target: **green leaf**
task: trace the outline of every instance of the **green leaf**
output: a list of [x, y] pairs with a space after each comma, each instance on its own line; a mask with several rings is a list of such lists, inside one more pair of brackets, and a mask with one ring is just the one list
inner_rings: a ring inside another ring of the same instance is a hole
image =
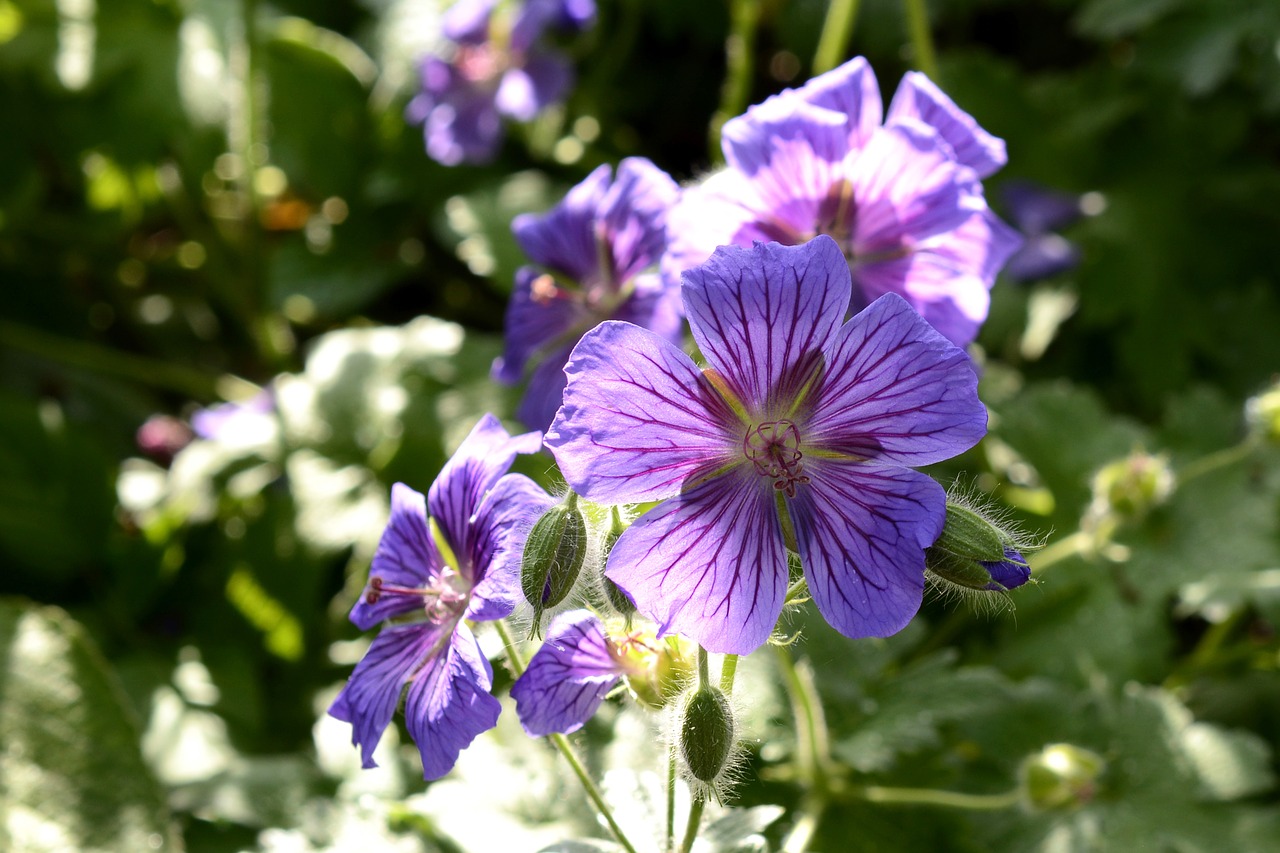
[[784, 810], [781, 806], [765, 805], [744, 809], [733, 809], [725, 816], [707, 825], [699, 837], [710, 845], [710, 849], [716, 853], [761, 853], [769, 849], [761, 833], [784, 814]]
[[84, 851], [178, 849], [161, 789], [150, 774], [139, 752], [139, 733], [114, 675], [77, 623], [60, 610], [0, 600], [0, 731], [4, 732], [5, 749], [0, 761], [0, 848], [11, 850], [74, 849]]

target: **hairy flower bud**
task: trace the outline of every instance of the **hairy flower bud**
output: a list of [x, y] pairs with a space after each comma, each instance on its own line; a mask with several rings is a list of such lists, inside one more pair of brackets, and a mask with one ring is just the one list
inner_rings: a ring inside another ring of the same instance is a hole
[[1106, 762], [1101, 756], [1089, 750], [1069, 744], [1060, 743], [1046, 745], [1041, 751], [1027, 757], [1019, 768], [1022, 791], [1027, 803], [1033, 808], [1040, 810], [1059, 810], [1072, 808], [1089, 802], [1096, 795], [1098, 779], [1106, 768]]
[[610, 512], [611, 526], [604, 539], [600, 564], [601, 570], [600, 579], [605, 598], [609, 606], [630, 625], [631, 618], [636, 611], [636, 606], [627, 594], [603, 573], [609, 555], [625, 528], [617, 507], [613, 507]]
[[982, 513], [964, 504], [948, 500], [943, 532], [931, 547], [926, 550], [926, 566], [936, 579], [971, 590], [1000, 592], [1015, 588], [1027, 582], [1030, 577], [1030, 569], [1022, 555], [1015, 535]]
[[730, 704], [725, 694], [715, 687], [703, 685], [689, 695], [685, 702], [680, 723], [679, 746], [682, 758], [694, 778], [707, 783], [713, 782], [727, 765], [735, 739], [735, 723]]
[[573, 492], [569, 492], [564, 502], [553, 507], [540, 517], [531, 530], [524, 548], [521, 569], [521, 587], [526, 600], [534, 609], [533, 634], [539, 634], [542, 614], [546, 609], [554, 607], [564, 601], [572, 589], [583, 567], [588, 546], [586, 522]]

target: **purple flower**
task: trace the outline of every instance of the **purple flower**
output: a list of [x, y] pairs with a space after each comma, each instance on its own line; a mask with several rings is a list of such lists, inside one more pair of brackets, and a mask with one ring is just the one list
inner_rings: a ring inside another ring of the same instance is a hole
[[199, 438], [237, 444], [252, 443], [270, 438], [276, 425], [275, 402], [272, 390], [264, 388], [247, 401], [225, 403], [198, 410], [191, 417], [192, 430]]
[[517, 713], [524, 729], [531, 736], [538, 737], [558, 732], [567, 734], [577, 730], [594, 714], [607, 695], [624, 675], [633, 670], [620, 648], [608, 638], [599, 619], [587, 610], [575, 610], [559, 614], [551, 623], [543, 644], [531, 659], [525, 672], [510, 689], [517, 706]]
[[1004, 560], [998, 562], [992, 561], [979, 561], [982, 566], [987, 569], [991, 576], [992, 581], [986, 588], [993, 591], [1004, 591], [1016, 588], [1023, 585], [1030, 579], [1031, 571], [1029, 565], [1020, 552], [1010, 547], [1004, 547]]
[[500, 14], [495, 0], [464, 0], [450, 8], [443, 19], [443, 33], [453, 44], [449, 56], [424, 56], [419, 65], [421, 90], [406, 107], [406, 121], [423, 125], [427, 154], [445, 166], [489, 162], [496, 154], [502, 139], [502, 118], [529, 121], [550, 104], [560, 101], [572, 84], [573, 71], [566, 57], [538, 43], [546, 28], [583, 29], [593, 23], [595, 11], [593, 0], [524, 0], [511, 15]]
[[725, 124], [721, 141], [728, 167], [685, 193], [669, 220], [672, 243], [664, 266], [672, 276], [701, 262], [720, 244], [747, 246], [756, 241], [776, 241], [793, 246], [823, 232], [839, 240], [854, 278], [853, 308], [858, 311], [885, 293], [898, 293], [947, 338], [960, 346], [972, 341], [988, 313], [989, 291], [1000, 268], [1019, 243], [1017, 235], [988, 209], [981, 182], [1005, 163], [1004, 143], [986, 132], [920, 72], [904, 76], [882, 125], [882, 104], [875, 78], [865, 59], [857, 58], [792, 90], [784, 91]]
[[1001, 198], [1012, 222], [1024, 235], [1023, 244], [1009, 259], [1005, 267], [1006, 274], [1014, 280], [1028, 282], [1052, 277], [1075, 267], [1080, 261], [1080, 250], [1065, 238], [1054, 232], [1075, 222], [1085, 214], [1081, 196], [1045, 187], [1030, 181], [1012, 181], [1002, 187]]
[[[497, 620], [511, 613], [517, 597], [520, 550], [515, 538], [533, 516], [546, 509], [553, 500], [522, 475], [506, 474], [516, 454], [537, 452], [540, 442], [536, 433], [510, 437], [492, 415], [486, 415], [445, 465], [426, 497], [401, 483], [392, 488], [392, 515], [374, 556], [365, 593], [349, 614], [352, 622], [363, 630], [392, 619], [381, 631], [330, 708], [329, 714], [353, 725], [352, 744], [360, 746], [364, 767], [374, 767], [373, 753], [407, 685], [404, 711], [407, 728], [421, 751], [425, 779], [438, 779], [451, 769], [460, 751], [497, 722], [499, 702], [491, 696], [492, 670], [466, 623]], [[419, 620], [404, 624], [410, 613]]]
[[946, 498], [937, 482], [905, 466], [935, 463], [973, 446], [985, 433], [986, 413], [976, 394], [977, 378], [967, 356], [927, 324], [897, 295], [885, 295], [844, 325], [853, 286], [844, 256], [835, 241], [824, 236], [794, 248], [773, 244], [719, 248], [704, 265], [684, 273], [682, 293], [693, 336], [709, 366], [701, 370], [676, 346], [632, 324], [607, 321], [583, 337], [570, 358], [564, 404], [546, 438], [570, 487], [600, 503], [663, 501], [623, 532], [610, 553], [606, 572], [665, 633], [681, 632], [711, 651], [746, 654], [766, 641], [780, 614], [788, 581], [788, 546], [798, 552], [816, 606], [830, 624], [848, 637], [887, 636], [902, 628], [919, 608], [924, 582], [924, 550], [941, 534]]
[[495, 361], [493, 375], [498, 382], [517, 383], [529, 374], [529, 388], [517, 414], [530, 427], [546, 429], [558, 409], [565, 384], [564, 365], [580, 336], [606, 318], [625, 320], [650, 329], [668, 340], [679, 341], [682, 333], [678, 288], [657, 274], [644, 271], [657, 263], [666, 245], [666, 214], [678, 195], [678, 187], [668, 175], [644, 158], [626, 158], [618, 165], [616, 177], [611, 177], [609, 165], [602, 165], [569, 192], [561, 203], [544, 215], [522, 215], [513, 220], [513, 233], [527, 255], [541, 267], [526, 266], [517, 271], [514, 293], [506, 316], [506, 344], [503, 356]]

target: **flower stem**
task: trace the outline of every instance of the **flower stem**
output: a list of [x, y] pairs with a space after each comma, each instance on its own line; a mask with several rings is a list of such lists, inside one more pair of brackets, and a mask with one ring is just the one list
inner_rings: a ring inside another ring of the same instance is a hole
[[801, 783], [806, 790], [802, 802], [800, 816], [784, 840], [781, 850], [785, 853], [803, 853], [816, 831], [828, 802], [830, 788], [827, 771], [830, 761], [828, 731], [811, 670], [805, 663], [798, 665], [793, 661], [788, 647], [774, 646], [775, 658], [781, 671], [796, 723], [797, 749], [796, 764]]
[[668, 747], [667, 781], [666, 790], [667, 801], [666, 806], [666, 819], [664, 853], [674, 853], [675, 847], [675, 803], [677, 772], [677, 764], [674, 740]]
[[917, 66], [932, 80], [937, 82], [938, 76], [936, 57], [929, 25], [925, 0], [904, 0], [905, 9], [910, 37]]
[[814, 58], [812, 72], [817, 75], [835, 68], [844, 58], [853, 32], [859, 6], [859, 0], [832, 0], [829, 6]]
[[732, 693], [735, 679], [737, 665], [739, 660], [738, 655], [732, 654], [726, 654], [722, 661], [720, 677], [720, 689], [727, 695]]
[[884, 804], [926, 805], [973, 810], [1001, 810], [1017, 805], [1022, 793], [1016, 789], [1002, 794], [980, 795], [941, 790], [871, 786], [848, 789], [846, 797]]
[[1028, 561], [1033, 574], [1039, 574], [1058, 562], [1071, 557], [1084, 555], [1090, 551], [1095, 539], [1093, 535], [1084, 531], [1077, 531], [1053, 543], [1042, 550], [1029, 556]]
[[[564, 758], [579, 780], [597, 811], [607, 824], [616, 841], [629, 853], [636, 853], [636, 849], [629, 840], [615, 819], [610, 808], [566, 737], [559, 733], [553, 733], [548, 737]], [[493, 623], [504, 644], [513, 673], [517, 679], [523, 674], [527, 666], [505, 621], [500, 619]]]
[[1180, 485], [1211, 472], [1243, 460], [1249, 456], [1257, 446], [1257, 442], [1251, 438], [1234, 446], [1215, 451], [1188, 464], [1177, 473], [1177, 480]]
[[708, 139], [711, 161], [716, 164], [724, 162], [720, 146], [720, 131], [725, 122], [743, 112], [750, 95], [750, 86], [753, 75], [755, 40], [761, 12], [761, 0], [734, 0], [731, 7], [731, 31], [726, 40], [726, 78], [722, 88], [720, 105], [711, 122]]

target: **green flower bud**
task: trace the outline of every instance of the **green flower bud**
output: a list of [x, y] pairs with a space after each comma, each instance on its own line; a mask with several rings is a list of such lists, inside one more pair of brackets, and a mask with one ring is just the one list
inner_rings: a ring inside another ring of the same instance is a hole
[[561, 603], [569, 595], [583, 567], [588, 545], [586, 522], [577, 504], [577, 496], [570, 491], [564, 502], [553, 507], [540, 517], [531, 530], [524, 548], [521, 570], [521, 586], [525, 599], [535, 610], [533, 632], [540, 635], [540, 622], [544, 611]]
[[693, 777], [708, 784], [717, 778], [728, 762], [735, 739], [735, 724], [729, 700], [718, 688], [704, 685], [689, 695], [684, 705], [680, 728], [679, 745], [681, 756]]
[[1248, 400], [1245, 407], [1246, 419], [1251, 433], [1273, 444], [1280, 444], [1280, 380], [1276, 380], [1268, 390]]
[[1002, 592], [1023, 585], [1030, 577], [1030, 569], [1019, 549], [1027, 546], [1012, 531], [1008, 532], [984, 514], [962, 504], [948, 500], [943, 531], [934, 545], [926, 549], [926, 566], [936, 579], [970, 590]]
[[1033, 808], [1041, 810], [1060, 810], [1073, 808], [1091, 801], [1097, 792], [1097, 781], [1106, 768], [1106, 761], [1094, 752], [1070, 744], [1060, 743], [1047, 745], [1039, 752], [1024, 758], [1020, 771], [1022, 790], [1027, 803]]
[[617, 507], [612, 507], [611, 512], [611, 526], [604, 539], [602, 552], [600, 581], [607, 603], [618, 615], [624, 617], [629, 627], [633, 615], [636, 611], [635, 604], [626, 593], [604, 574], [603, 570], [607, 564], [608, 556], [625, 528]]
[[650, 633], [637, 632], [629, 636], [625, 648], [627, 672], [626, 679], [630, 693], [641, 705], [654, 710], [661, 709], [688, 684], [696, 671], [696, 653], [691, 645], [676, 634], [658, 640]]
[[1175, 478], [1167, 457], [1148, 454], [1142, 451], [1136, 451], [1128, 457], [1104, 466], [1093, 478], [1093, 512], [1101, 514], [1108, 514], [1120, 521], [1136, 521], [1141, 519], [1151, 510], [1165, 502], [1172, 493], [1175, 486]]

